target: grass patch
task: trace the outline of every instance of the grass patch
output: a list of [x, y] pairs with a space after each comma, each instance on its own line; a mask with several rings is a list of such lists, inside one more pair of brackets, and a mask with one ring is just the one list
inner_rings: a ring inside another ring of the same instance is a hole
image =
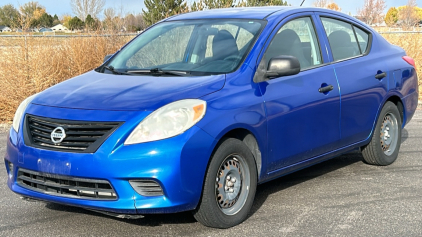
[[89, 37], [26, 37], [22, 36], [10, 37], [0, 37], [0, 82], [2, 93], [0, 93], [0, 123], [11, 123], [15, 112], [19, 104], [26, 98], [31, 95], [44, 90], [58, 83], [91, 70], [99, 66], [103, 61], [105, 55], [114, 53], [134, 36], [119, 36], [102, 37], [95, 36]]

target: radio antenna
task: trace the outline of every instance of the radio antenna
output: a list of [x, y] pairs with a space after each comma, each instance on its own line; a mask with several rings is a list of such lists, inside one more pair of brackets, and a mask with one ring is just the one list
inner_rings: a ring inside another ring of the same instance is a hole
[[306, 0], [303, 0], [300, 6], [302, 6], [305, 1]]

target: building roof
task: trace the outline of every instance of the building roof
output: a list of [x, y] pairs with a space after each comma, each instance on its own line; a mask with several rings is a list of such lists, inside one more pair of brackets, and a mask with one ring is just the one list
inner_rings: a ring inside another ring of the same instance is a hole
[[9, 29], [10, 30], [12, 29], [7, 26], [2, 25], [1, 27], [0, 25], [0, 30]]
[[58, 24], [54, 26], [49, 29], [56, 28], [58, 27], [67, 29], [67, 27], [66, 27], [62, 24]]

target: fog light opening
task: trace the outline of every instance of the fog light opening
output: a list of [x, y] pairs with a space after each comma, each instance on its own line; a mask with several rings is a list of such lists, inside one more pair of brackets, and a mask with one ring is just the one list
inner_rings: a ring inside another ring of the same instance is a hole
[[163, 192], [163, 190], [159, 183], [153, 180], [130, 180], [129, 182], [133, 189], [139, 194], [143, 196], [160, 196], [164, 195]]

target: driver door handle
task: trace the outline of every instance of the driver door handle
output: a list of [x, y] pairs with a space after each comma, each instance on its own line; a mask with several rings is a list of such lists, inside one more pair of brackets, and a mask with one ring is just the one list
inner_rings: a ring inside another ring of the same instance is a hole
[[325, 93], [330, 91], [334, 89], [335, 88], [331, 85], [327, 85], [329, 86], [322, 87], [317, 90], [321, 93]]

